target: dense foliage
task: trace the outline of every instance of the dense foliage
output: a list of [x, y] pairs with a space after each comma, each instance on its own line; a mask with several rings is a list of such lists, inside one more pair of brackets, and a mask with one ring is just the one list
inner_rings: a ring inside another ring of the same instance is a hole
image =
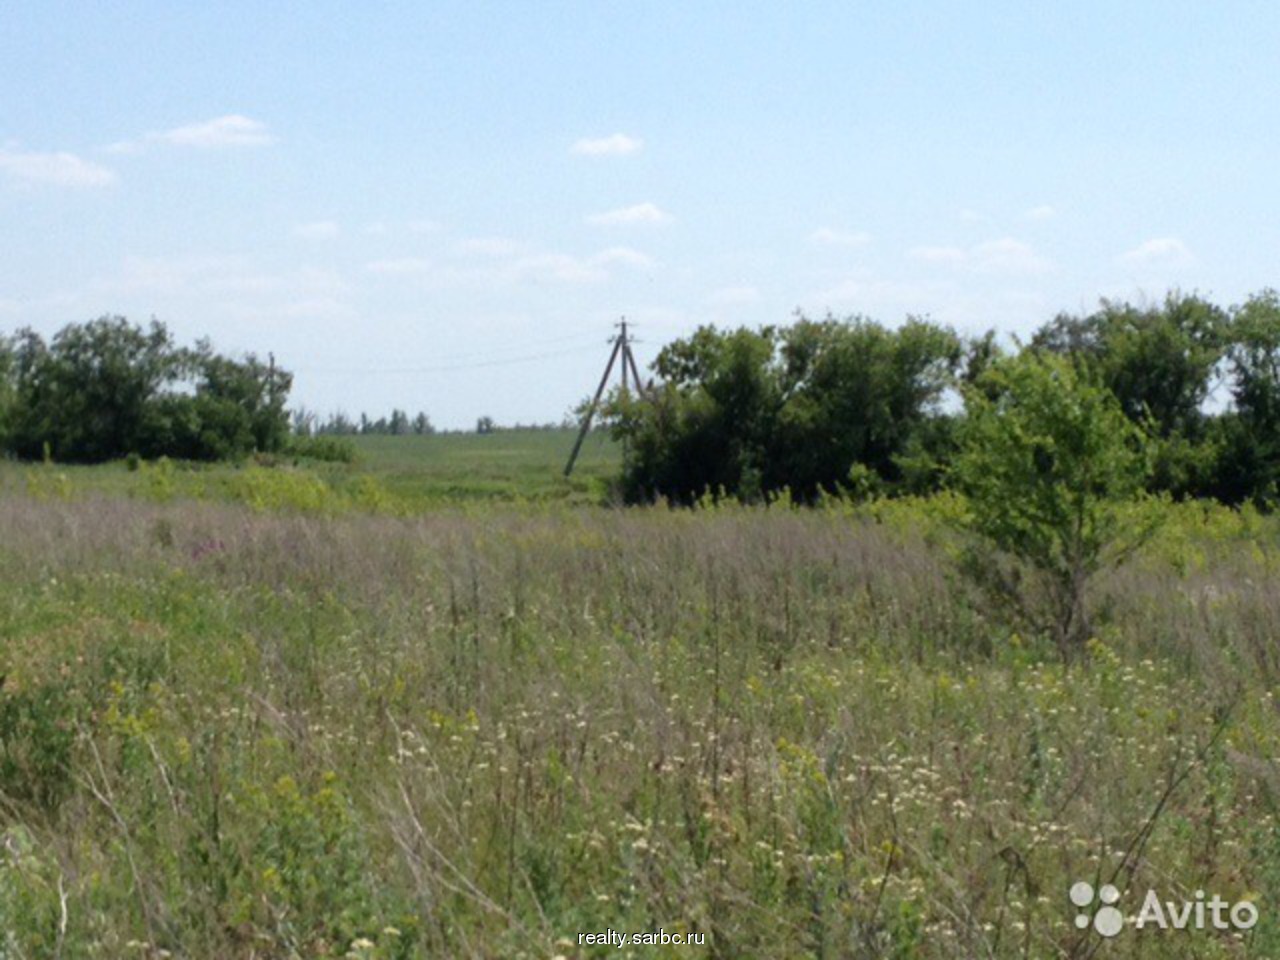
[[286, 404], [292, 375], [252, 356], [237, 360], [216, 353], [206, 340], [190, 348], [179, 348], [163, 324], [154, 321], [144, 329], [120, 317], [103, 317], [91, 322], [66, 326], [48, 342], [29, 328], [0, 343], [0, 448], [24, 459], [48, 458], [68, 462], [99, 462], [131, 455], [202, 460], [237, 458], [255, 451], [277, 451], [283, 448], [290, 432]]
[[710, 490], [752, 499], [785, 489], [805, 501], [847, 485], [852, 470], [868, 471], [890, 483], [911, 480], [903, 458], [931, 445], [930, 423], [938, 414], [939, 402], [961, 360], [961, 342], [952, 330], [913, 319], [895, 331], [863, 318], [842, 322], [829, 317], [819, 322], [801, 318], [789, 328], [720, 332], [708, 327], [663, 349], [653, 366], [663, 382], [646, 400], [615, 404], [616, 433], [628, 446], [624, 483], [629, 499], [665, 498], [686, 503]]
[[[707, 327], [664, 348], [653, 365], [660, 381], [646, 397], [617, 397], [611, 410], [615, 435], [626, 444], [623, 489], [629, 501], [667, 500], [685, 504], [708, 494], [751, 500], [787, 492], [809, 502], [821, 494], [923, 493], [952, 483], [950, 468], [961, 448], [964, 415], [947, 398], [972, 387], [993, 399], [999, 383], [983, 374], [1006, 353], [991, 334], [967, 340], [946, 327], [913, 318], [894, 330], [862, 317], [813, 321], [801, 317], [792, 327], [720, 331]], [[1161, 302], [1143, 306], [1107, 301], [1087, 316], [1060, 315], [1041, 327], [1015, 353], [1060, 357], [1085, 380], [1114, 397], [1116, 410], [1149, 439], [1150, 467], [1142, 481], [1148, 491], [1270, 507], [1280, 495], [1280, 296], [1268, 289], [1236, 307], [1221, 308], [1197, 296], [1171, 294]]]

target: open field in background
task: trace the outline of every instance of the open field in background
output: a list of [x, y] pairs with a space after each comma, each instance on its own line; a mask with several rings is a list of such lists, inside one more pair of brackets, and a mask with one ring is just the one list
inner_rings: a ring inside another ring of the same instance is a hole
[[621, 463], [620, 450], [604, 431], [594, 430], [584, 442], [571, 478], [561, 476], [576, 436], [576, 429], [525, 430], [518, 428], [484, 435], [465, 433], [418, 436], [360, 436], [351, 438], [360, 456], [359, 466], [376, 473], [391, 490], [410, 496], [423, 487], [436, 499], [517, 499], [579, 499], [604, 492], [606, 479], [617, 473]]
[[63, 499], [95, 494], [123, 495], [159, 501], [186, 499], [243, 502], [260, 507], [301, 509], [313, 512], [339, 512], [353, 507], [387, 513], [411, 514], [443, 506], [482, 505], [493, 502], [599, 504], [611, 500], [611, 483], [620, 466], [620, 450], [604, 431], [595, 431], [585, 440], [572, 476], [565, 478], [562, 473], [577, 432], [565, 429], [542, 430], [520, 429], [486, 434], [439, 434], [427, 436], [350, 436], [359, 458], [352, 465], [276, 456], [244, 464], [144, 462], [131, 471], [124, 461], [97, 466], [0, 462], [0, 493], [26, 493], [38, 497]]
[[[0, 919], [6, 956], [381, 957], [1089, 957], [1100, 943], [1075, 929], [1066, 888], [1079, 878], [1190, 899], [1197, 888], [1258, 902], [1263, 920], [1247, 939], [1216, 933], [1126, 934], [1104, 946], [1098, 957], [1272, 957], [1280, 953], [1279, 721], [1273, 695], [1280, 672], [1274, 629], [1280, 609], [1275, 522], [1217, 508], [1173, 507], [1165, 534], [1101, 588], [1091, 664], [1067, 671], [1049, 646], [1015, 633], [957, 576], [938, 505], [896, 503], [872, 511], [727, 508], [681, 511], [487, 505], [404, 516], [356, 501], [264, 506], [116, 496], [42, 480], [0, 496]], [[576, 933], [607, 929], [707, 932], [707, 948], [582, 949]]]

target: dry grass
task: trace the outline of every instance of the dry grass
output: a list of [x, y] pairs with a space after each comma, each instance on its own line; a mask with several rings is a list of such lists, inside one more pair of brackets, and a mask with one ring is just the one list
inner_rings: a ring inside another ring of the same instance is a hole
[[1072, 880], [1115, 876], [1127, 891], [1154, 885], [1172, 899], [1199, 888], [1259, 902], [1264, 920], [1248, 939], [1212, 933], [1123, 937], [1103, 947], [1109, 957], [1273, 956], [1280, 894], [1280, 836], [1276, 832], [1275, 620], [1280, 590], [1260, 540], [1192, 531], [1185, 543], [1169, 541], [1102, 585], [1091, 665], [1068, 672], [1039, 640], [1014, 636], [963, 584], [930, 525], [781, 510], [639, 511], [496, 509], [408, 518], [287, 516], [206, 503], [162, 505], [107, 498], [69, 502], [0, 498], [2, 699], [0, 956], [479, 957], [630, 955], [578, 946], [578, 931], [668, 929], [707, 932], [707, 947], [672, 950], [670, 956], [1089, 957], [1099, 944], [1076, 931], [1065, 891]]

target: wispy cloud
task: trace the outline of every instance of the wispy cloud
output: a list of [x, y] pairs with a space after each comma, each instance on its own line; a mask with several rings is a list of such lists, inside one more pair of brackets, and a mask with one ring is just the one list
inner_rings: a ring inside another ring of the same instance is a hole
[[667, 222], [672, 219], [670, 215], [651, 202], [644, 203], [591, 215], [586, 218], [586, 223], [594, 225], [658, 224]]
[[1041, 204], [1033, 207], [1025, 211], [1024, 215], [1026, 219], [1034, 221], [1043, 221], [1051, 219], [1056, 216], [1057, 212], [1053, 206], [1046, 204]]
[[1194, 262], [1194, 257], [1190, 250], [1180, 239], [1173, 237], [1162, 237], [1150, 239], [1123, 253], [1118, 258], [1120, 262], [1129, 266], [1184, 266]]
[[909, 251], [908, 256], [912, 259], [927, 263], [966, 269], [981, 273], [1006, 274], [1035, 274], [1044, 273], [1052, 269], [1052, 262], [1035, 252], [1033, 248], [1024, 242], [1011, 237], [1006, 237], [980, 243], [966, 248], [954, 246], [918, 246]]
[[28, 152], [0, 148], [0, 172], [12, 179], [22, 183], [78, 188], [108, 186], [116, 182], [116, 174], [109, 169], [68, 152]]
[[268, 145], [276, 142], [276, 138], [270, 131], [266, 124], [239, 114], [230, 114], [206, 121], [189, 124], [162, 131], [154, 131], [132, 140], [121, 141], [109, 146], [107, 150], [114, 153], [137, 153], [152, 145], [163, 145], [203, 149], [212, 149]]
[[848, 247], [864, 246], [869, 243], [871, 239], [870, 234], [862, 231], [847, 231], [826, 227], [822, 227], [812, 233], [809, 238], [812, 242], [824, 245]]
[[643, 140], [621, 133], [616, 133], [607, 137], [578, 139], [570, 148], [573, 154], [596, 157], [603, 156], [617, 156], [631, 154], [639, 151], [643, 146]]
[[336, 239], [341, 233], [341, 228], [336, 222], [327, 220], [301, 224], [295, 227], [292, 232], [297, 238], [313, 241], [322, 241]]

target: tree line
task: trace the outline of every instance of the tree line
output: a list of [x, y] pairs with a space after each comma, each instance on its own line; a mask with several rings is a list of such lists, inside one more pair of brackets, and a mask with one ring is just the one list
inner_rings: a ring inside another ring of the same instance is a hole
[[373, 418], [363, 412], [355, 419], [340, 411], [332, 413], [323, 420], [315, 413], [301, 408], [292, 414], [292, 431], [299, 436], [349, 436], [372, 435], [385, 436], [432, 435], [436, 433], [436, 429], [427, 414], [421, 411], [411, 418], [406, 411], [397, 408], [392, 410], [390, 415]]
[[967, 422], [983, 404], [1005, 404], [1018, 370], [1058, 362], [1071, 370], [1072, 383], [1104, 391], [1128, 424], [1140, 433], [1149, 463], [1142, 473], [1143, 489], [1179, 498], [1210, 497], [1232, 504], [1275, 505], [1280, 490], [1280, 296], [1267, 289], [1232, 307], [1220, 307], [1199, 296], [1174, 293], [1152, 306], [1104, 300], [1091, 314], [1061, 314], [1012, 347], [1001, 346], [993, 333], [966, 339], [947, 326], [914, 317], [895, 329], [863, 317], [811, 319], [800, 316], [790, 326], [720, 331], [707, 326], [662, 348], [653, 366], [658, 382], [644, 398], [616, 396], [609, 410], [614, 435], [626, 445], [622, 482], [627, 500], [689, 503], [709, 493], [757, 501], [786, 492], [808, 503], [823, 495], [922, 494], [955, 485]]
[[143, 328], [117, 316], [105, 316], [86, 323], [69, 325], [47, 341], [29, 328], [0, 339], [0, 451], [19, 458], [94, 463], [130, 456], [214, 460], [239, 458], [254, 452], [277, 452], [287, 445], [290, 429], [287, 401], [292, 382], [291, 374], [252, 355], [236, 359], [215, 352], [207, 340], [198, 341], [193, 347], [179, 347], [165, 326], [155, 320]]

